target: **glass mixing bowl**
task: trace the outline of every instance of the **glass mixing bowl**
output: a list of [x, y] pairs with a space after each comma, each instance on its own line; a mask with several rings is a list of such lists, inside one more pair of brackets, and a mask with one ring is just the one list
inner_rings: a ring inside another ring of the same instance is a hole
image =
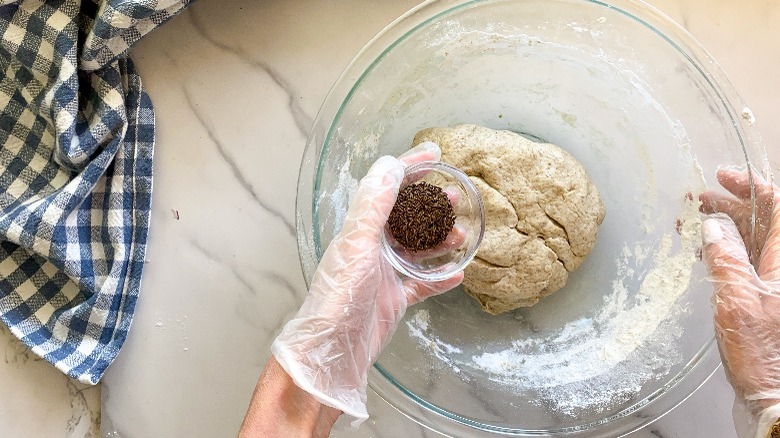
[[383, 254], [396, 270], [407, 276], [426, 281], [441, 281], [452, 277], [463, 270], [475, 256], [485, 231], [485, 213], [479, 192], [465, 173], [450, 165], [439, 162], [422, 162], [407, 167], [400, 188], [402, 190], [409, 185], [423, 181], [436, 185], [446, 193], [454, 210], [455, 222], [453, 229], [442, 244], [430, 250], [413, 252], [406, 249], [394, 239], [389, 227], [385, 226], [382, 242]]
[[357, 182], [380, 154], [398, 155], [408, 149], [418, 129], [469, 123], [512, 131], [561, 146], [581, 162], [602, 196], [607, 214], [592, 252], [563, 288], [532, 307], [491, 317], [476, 302], [457, 289], [411, 308], [369, 376], [370, 387], [411, 419], [442, 433], [457, 437], [499, 434], [519, 436], [615, 437], [643, 427], [677, 406], [706, 380], [720, 364], [712, 329], [711, 287], [705, 280], [705, 268], [696, 258], [700, 238], [696, 194], [707, 189], [719, 190], [714, 175], [719, 165], [749, 165], [767, 174], [769, 168], [750, 114], [716, 64], [688, 33], [654, 9], [636, 0], [429, 1], [407, 13], [367, 44], [338, 79], [319, 112], [303, 158], [298, 188], [297, 223], [301, 260], [306, 279], [311, 279], [319, 257], [338, 230]]

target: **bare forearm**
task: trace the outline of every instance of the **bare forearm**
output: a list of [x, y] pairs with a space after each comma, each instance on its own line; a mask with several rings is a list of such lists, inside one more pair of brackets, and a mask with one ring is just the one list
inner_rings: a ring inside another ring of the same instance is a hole
[[239, 438], [262, 437], [327, 437], [334, 423], [342, 412], [327, 406], [323, 405], [308, 393], [299, 388], [274, 358], [272, 357], [266, 365], [258, 381], [247, 413], [239, 433]]

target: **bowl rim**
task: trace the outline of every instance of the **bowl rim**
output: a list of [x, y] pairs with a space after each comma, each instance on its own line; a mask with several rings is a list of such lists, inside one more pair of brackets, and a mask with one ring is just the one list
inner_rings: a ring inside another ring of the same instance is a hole
[[[369, 385], [376, 394], [400, 413], [411, 420], [435, 432], [452, 437], [472, 436], [476, 437], [501, 435], [516, 437], [531, 437], [548, 436], [572, 438], [621, 438], [653, 423], [669, 413], [689, 398], [715, 374], [720, 366], [720, 358], [714, 337], [665, 385], [643, 399], [627, 407], [613, 415], [594, 422], [560, 429], [523, 429], [486, 425], [449, 412], [423, 399], [396, 382], [392, 375], [376, 363], [369, 374]], [[686, 395], [667, 408], [658, 405], [657, 400], [665, 396], [672, 387], [680, 388]], [[598, 426], [610, 424], [610, 430], [597, 430]], [[685, 379], [694, 373], [698, 379]], [[715, 366], [709, 366], [714, 362]]]
[[[384, 400], [404, 415], [426, 428], [450, 436], [485, 436], [497, 434], [515, 436], [617, 437], [624, 436], [650, 424], [669, 412], [688, 398], [713, 375], [721, 363], [714, 336], [684, 367], [661, 388], [641, 401], [625, 408], [617, 414], [593, 424], [558, 430], [524, 430], [485, 426], [437, 408], [416, 396], [398, 383], [377, 362], [369, 374], [369, 386]], [[323, 251], [319, 243], [317, 227], [308, 227], [306, 221], [316, 219], [319, 188], [316, 181], [316, 173], [321, 166], [324, 155], [322, 149], [331, 139], [343, 109], [366, 77], [391, 50], [417, 29], [453, 11], [479, 5], [493, 0], [427, 0], [397, 18], [368, 42], [350, 62], [340, 75], [327, 95], [313, 123], [301, 162], [296, 200], [296, 222], [300, 262], [307, 288]], [[747, 107], [718, 64], [690, 33], [659, 10], [641, 0], [560, 0], [570, 2], [594, 4], [617, 12], [650, 29], [674, 48], [693, 65], [717, 98], [721, 100], [740, 144], [745, 162], [771, 180], [771, 168], [757, 130], [752, 122], [740, 116], [739, 111], [745, 111]], [[672, 387], [682, 388], [686, 395], [678, 395], [665, 406], [659, 406], [660, 401], [669, 399]], [[610, 420], [610, 430], [605, 433], [596, 428]], [[304, 218], [300, 213], [311, 208], [312, 218]], [[316, 129], [324, 123], [328, 124], [327, 132], [321, 132]], [[304, 189], [313, 185], [314, 189], [310, 198]], [[383, 47], [377, 57], [374, 52], [377, 46]], [[751, 193], [756, 194], [751, 180]], [[696, 379], [684, 379], [694, 375]]]

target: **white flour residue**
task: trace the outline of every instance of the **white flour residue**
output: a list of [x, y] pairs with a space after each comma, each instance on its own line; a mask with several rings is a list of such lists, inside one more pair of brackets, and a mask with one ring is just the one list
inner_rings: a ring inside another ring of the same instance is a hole
[[[675, 309], [674, 304], [688, 286], [698, 240], [698, 232], [701, 222], [697, 214], [688, 214], [683, 221], [683, 250], [678, 254], [672, 255], [672, 239], [670, 235], [665, 236], [654, 256], [654, 266], [646, 275], [638, 293], [629, 300], [628, 290], [622, 279], [614, 280], [613, 293], [605, 298], [601, 312], [593, 318], [583, 319], [567, 324], [557, 337], [543, 341], [549, 345], [573, 345], [563, 356], [558, 350], [544, 355], [527, 356], [523, 353], [531, 343], [538, 343], [538, 340], [518, 341], [510, 349], [495, 353], [487, 353], [473, 358], [477, 366], [491, 373], [525, 381], [533, 386], [552, 387], [592, 378], [623, 361], [641, 345]], [[624, 247], [619, 263], [618, 271], [624, 276], [630, 275], [634, 269], [628, 267], [629, 258], [640, 260], [645, 257], [643, 248], [638, 245], [634, 248]]]
[[754, 125], [756, 120], [754, 115], [752, 111], [749, 107], [743, 107], [741, 114], [742, 118], [747, 121], [750, 125]]
[[[496, 350], [487, 346], [484, 353], [475, 355], [469, 360], [453, 361], [451, 352], [461, 350], [438, 339], [430, 328], [430, 316], [426, 310], [418, 311], [407, 324], [411, 335], [443, 362], [453, 367], [468, 368], [485, 374], [488, 379], [520, 391], [536, 391], [539, 405], [554, 407], [556, 411], [572, 415], [582, 410], [601, 411], [609, 409], [634, 397], [641, 391], [643, 383], [664, 376], [681, 358], [675, 347], [682, 331], [678, 323], [687, 310], [677, 302], [688, 288], [700, 241], [701, 218], [694, 202], [679, 218], [679, 248], [672, 234], [665, 235], [654, 249], [640, 243], [624, 246], [618, 258], [616, 279], [596, 315], [570, 322], [554, 335], [543, 338], [533, 338], [514, 341], [508, 348]], [[638, 289], [630, 281], [643, 277]]]
[[430, 319], [430, 313], [426, 310], [419, 310], [414, 315], [414, 317], [406, 322], [411, 336], [419, 341], [423, 347], [431, 351], [433, 355], [443, 362], [452, 365], [454, 373], [461, 370], [455, 366], [450, 358], [451, 354], [457, 354], [462, 353], [461, 349], [446, 343], [438, 339], [426, 336], [425, 332], [429, 329]]
[[[589, 33], [592, 37], [596, 38], [600, 36], [602, 32], [587, 25], [589, 24], [576, 22], [572, 22], [566, 25], [573, 30], [578, 33], [585, 33], [585, 32]], [[604, 18], [604, 21], [596, 20], [597, 24], [601, 24], [607, 20], [603, 17], [600, 18]]]
[[[363, 175], [359, 172], [365, 172], [379, 154], [379, 145], [386, 127], [384, 123], [380, 122], [373, 125], [357, 136], [346, 136], [341, 127], [337, 129], [337, 133], [330, 142], [333, 153], [329, 154], [324, 166], [332, 169], [324, 173], [337, 175], [335, 181], [327, 181], [323, 183], [318, 201], [320, 230], [327, 230], [335, 234], [341, 230], [349, 206], [358, 188], [359, 180]], [[322, 235], [321, 240], [326, 243], [334, 236]], [[359, 173], [359, 178], [355, 177], [352, 173]], [[348, 149], [344, 144], [351, 144]]]
[[329, 194], [330, 208], [334, 215], [332, 219], [333, 223], [332, 230], [341, 230], [345, 216], [353, 196], [356, 192], [358, 187], [358, 180], [352, 176], [350, 170], [351, 162], [351, 158], [347, 158], [338, 173], [338, 181], [332, 193]]

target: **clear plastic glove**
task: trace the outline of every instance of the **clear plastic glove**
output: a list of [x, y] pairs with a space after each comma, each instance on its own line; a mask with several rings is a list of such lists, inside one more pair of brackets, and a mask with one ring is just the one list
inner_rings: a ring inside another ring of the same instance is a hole
[[352, 425], [356, 426], [368, 417], [366, 406], [367, 374], [382, 348], [387, 344], [408, 306], [456, 287], [463, 279], [462, 273], [448, 280], [432, 283], [400, 278], [381, 254], [382, 231], [396, 199], [403, 176], [404, 166], [423, 161], [439, 160], [441, 152], [436, 144], [427, 141], [411, 150], [398, 159], [386, 156], [377, 160], [360, 183], [341, 230], [327, 248], [314, 275], [308, 295], [295, 317], [287, 323], [272, 345], [272, 353], [296, 384], [323, 403], [356, 418]]
[[715, 333], [728, 379], [735, 391], [734, 421], [740, 438], [766, 438], [780, 415], [780, 192], [756, 172], [752, 171], [757, 199], [755, 215], [759, 226], [751, 236], [750, 222], [754, 213], [750, 201], [750, 186], [747, 172], [734, 169], [721, 169], [717, 176], [720, 184], [735, 196], [730, 196], [709, 192], [701, 195], [702, 211], [713, 215], [704, 221], [702, 231], [704, 244], [703, 257], [709, 268], [715, 288]]

